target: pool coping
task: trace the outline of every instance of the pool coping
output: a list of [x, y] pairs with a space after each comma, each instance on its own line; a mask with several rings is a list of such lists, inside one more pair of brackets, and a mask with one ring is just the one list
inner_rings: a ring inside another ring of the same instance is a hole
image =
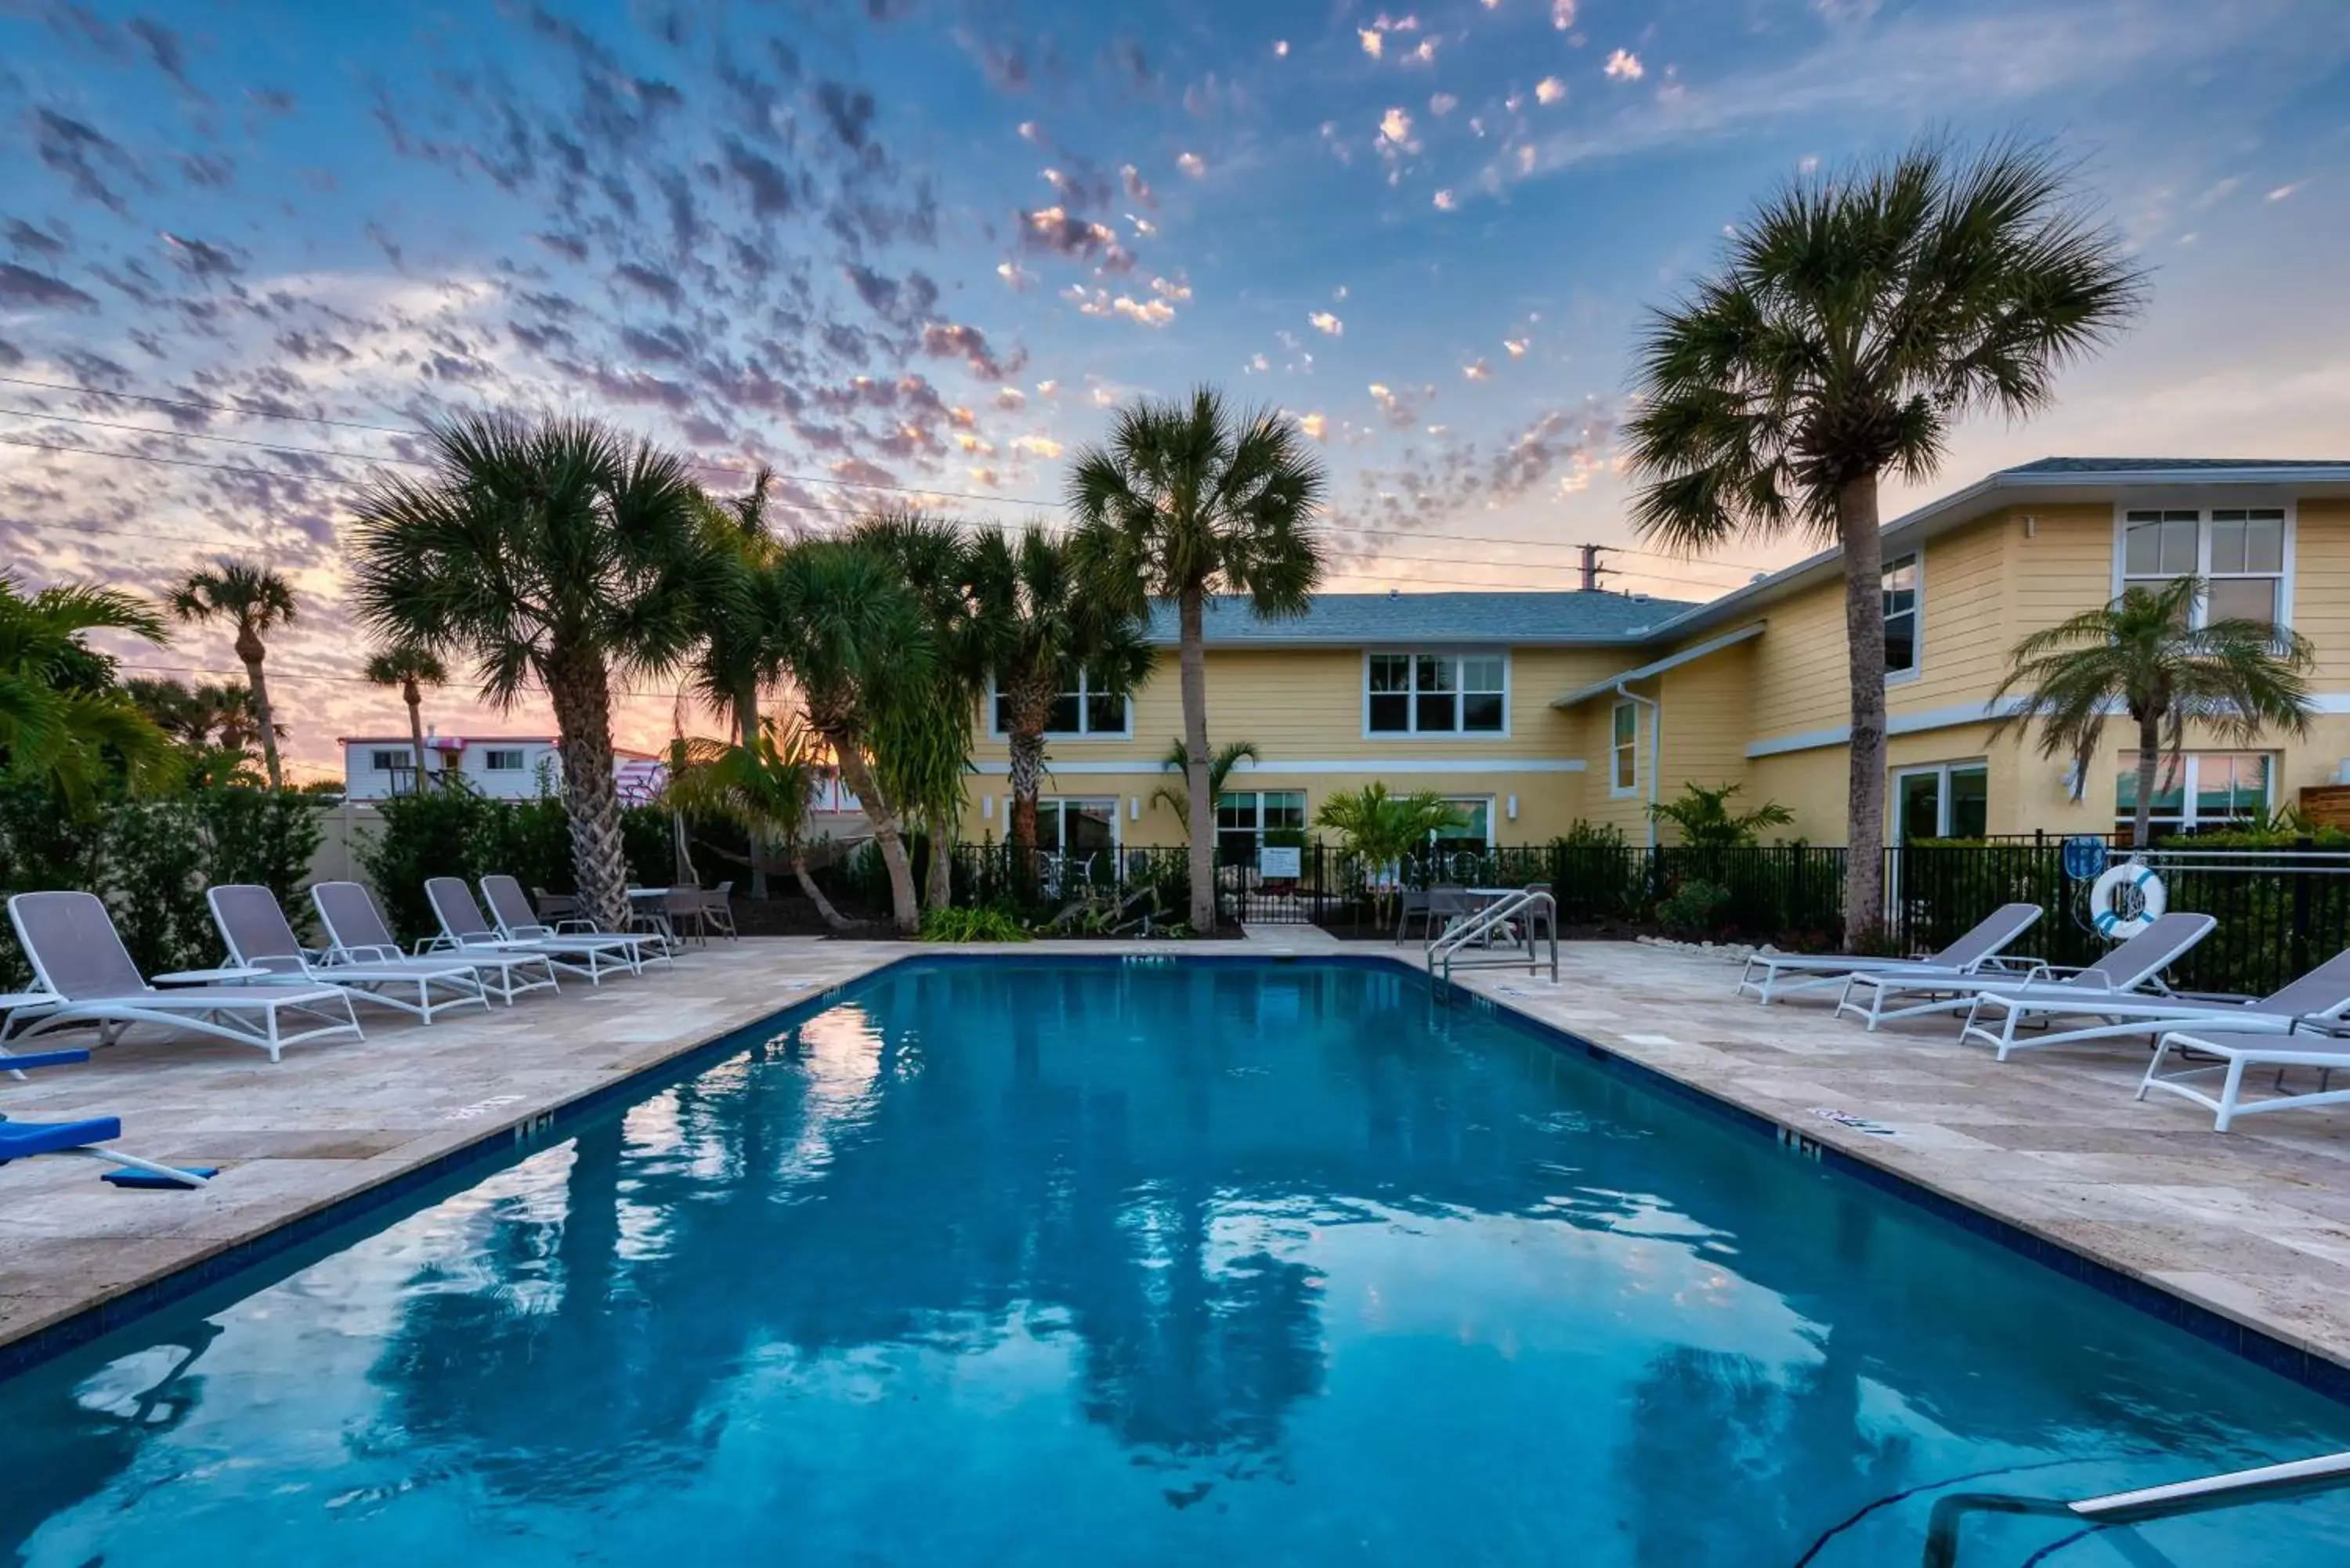
[[681, 1043], [667, 1054], [503, 1122], [484, 1126], [480, 1135], [406, 1167], [0, 1344], [0, 1383], [407, 1199], [421, 1190], [517, 1148], [552, 1141], [565, 1129], [737, 1049], [741, 1035], [787, 1029], [882, 976], [909, 965], [1274, 968], [1305, 965], [1375, 970], [1411, 977], [1450, 1004], [1490, 1014], [1562, 1054], [1579, 1058], [1844, 1174], [2338, 1403], [2350, 1405], [2350, 1366], [2318, 1346], [2296, 1343], [2226, 1308], [2205, 1302], [1950, 1192], [1918, 1172], [1900, 1170], [1677, 1075], [1669, 1068], [1543, 1018], [1503, 996], [1434, 977], [1403, 953], [1335, 950], [1185, 952], [1056, 950], [1040, 945], [975, 950], [916, 950], [892, 955], [775, 1010]]

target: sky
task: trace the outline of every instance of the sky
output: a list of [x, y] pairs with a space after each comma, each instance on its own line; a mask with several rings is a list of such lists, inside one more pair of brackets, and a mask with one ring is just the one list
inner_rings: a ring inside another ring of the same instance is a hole
[[[359, 485], [418, 454], [426, 420], [486, 405], [597, 415], [691, 453], [722, 493], [772, 462], [785, 524], [821, 534], [876, 504], [918, 501], [982, 527], [1056, 519], [1066, 464], [1126, 399], [1207, 384], [1295, 420], [1330, 470], [1331, 590], [1574, 587], [1579, 544], [1607, 544], [1617, 589], [1702, 599], [1804, 553], [1799, 541], [1754, 542], [1696, 563], [1648, 554], [1629, 529], [1617, 439], [1641, 321], [1718, 262], [1724, 236], [1775, 183], [1941, 135], [1963, 146], [2020, 134], [2076, 160], [2082, 192], [2153, 276], [2148, 308], [2124, 337], [2061, 379], [2057, 407], [2027, 425], [1966, 424], [1933, 482], [1887, 496], [1887, 515], [1999, 467], [2048, 454], [2350, 457], [2350, 9], [2336, 0], [1480, 0], [1098, 4], [1094, 0], [146, 5], [0, 0], [0, 566], [28, 586], [75, 577], [151, 590], [225, 554], [270, 564], [296, 584], [303, 615], [272, 649], [272, 682], [299, 773], [338, 772], [338, 734], [402, 732], [397, 698], [363, 683], [339, 538]], [[194, 680], [235, 677], [226, 633], [197, 627], [129, 662]], [[536, 732], [544, 709], [488, 715], [463, 678], [427, 709], [443, 732]], [[657, 746], [678, 716], [672, 693], [644, 678], [620, 707], [622, 742]]]

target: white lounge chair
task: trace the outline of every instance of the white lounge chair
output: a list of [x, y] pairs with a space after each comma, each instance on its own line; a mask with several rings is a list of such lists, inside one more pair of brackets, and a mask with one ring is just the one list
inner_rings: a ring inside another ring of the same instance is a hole
[[632, 972], [640, 972], [646, 961], [672, 961], [667, 944], [656, 936], [598, 931], [583, 919], [567, 929], [543, 923], [516, 877], [491, 874], [481, 878], [481, 890], [498, 933], [508, 940], [567, 945], [581, 954], [619, 958]]
[[[1849, 1012], [1862, 1016], [1872, 1032], [1886, 1021], [1925, 1014], [1971, 1010], [1985, 992], [2015, 989], [2013, 985], [2064, 986], [2061, 1000], [2145, 993], [2144, 987], [2158, 986], [2161, 974], [2212, 929], [2217, 922], [2206, 913], [2168, 913], [2089, 966], [2069, 973], [2043, 964], [2011, 986], [1989, 985], [1978, 978], [1924, 977], [1916, 979], [1863, 971], [1848, 976], [1835, 1012], [1838, 1017]], [[1889, 1009], [1886, 1003], [1905, 997], [1923, 997]]]
[[1898, 974], [1909, 979], [1945, 977], [1956, 980], [2009, 969], [2021, 976], [2037, 961], [2003, 958], [2004, 951], [2042, 916], [2040, 905], [2017, 901], [2001, 907], [1950, 944], [1926, 958], [1918, 959], [1768, 952], [1749, 957], [1734, 994], [1753, 993], [1763, 1006], [1780, 997], [1839, 987], [1854, 973]]
[[405, 955], [364, 884], [340, 881], [314, 884], [311, 897], [329, 939], [328, 963], [390, 967], [460, 963], [474, 971], [487, 992], [512, 1005], [516, 995], [540, 989], [560, 990], [551, 963], [540, 954], [501, 952], [485, 949], [430, 958]]
[[207, 900], [233, 961], [242, 966], [270, 971], [286, 983], [336, 986], [359, 998], [400, 1010], [429, 1023], [436, 1014], [456, 1007], [488, 1006], [488, 994], [480, 973], [473, 966], [455, 959], [408, 959], [374, 962], [314, 962], [268, 888], [256, 885], [216, 885], [207, 889]]
[[[2350, 1068], [2350, 1028], [2337, 1020], [2314, 1021], [2291, 1033], [2239, 1033], [2218, 1023], [2167, 1032], [2159, 1041], [2135, 1097], [2143, 1101], [2151, 1091], [2173, 1095], [2214, 1111], [2216, 1132], [2228, 1132], [2235, 1116], [2350, 1102], [2350, 1089], [2331, 1088], [2330, 1073]], [[2276, 1094], [2247, 1102], [2241, 1095], [2248, 1070], [2274, 1068]], [[2285, 1072], [2314, 1069], [2320, 1075], [2316, 1091], [2282, 1092]], [[2220, 1059], [2214, 1064], [2180, 1066], [2167, 1074], [2161, 1070], [2172, 1052], [2199, 1052]], [[2216, 1074], [2223, 1077], [2216, 1097], [2183, 1081]]]
[[147, 1023], [259, 1047], [276, 1063], [286, 1045], [334, 1038], [365, 1039], [347, 993], [332, 986], [208, 985], [162, 991], [148, 983], [127, 951], [101, 900], [86, 892], [58, 890], [16, 894], [8, 899], [9, 917], [40, 985], [60, 1000], [17, 1030], [11, 1017], [12, 1037], [28, 1038], [73, 1023], [97, 1023], [99, 1044], [110, 1044], [135, 1024]]
[[538, 956], [555, 968], [582, 976], [598, 986], [605, 972], [631, 970], [631, 964], [625, 955], [616, 961], [608, 950], [583, 944], [583, 939], [509, 939], [486, 919], [468, 885], [459, 877], [430, 877], [424, 888], [441, 929], [435, 950], [469, 955], [479, 952], [525, 953]]
[[[2069, 983], [2033, 985], [1981, 992], [1960, 1036], [1991, 1045], [2002, 1062], [2014, 1051], [2159, 1033], [2168, 1027], [2201, 1027], [2240, 1034], [2287, 1034], [2303, 1021], [2329, 1022], [2350, 1012], [2350, 950], [2263, 998], [2083, 994]], [[2018, 1038], [2019, 1026], [2033, 1022], [2049, 1025], [2061, 1019], [2095, 1019], [2097, 1023]]]

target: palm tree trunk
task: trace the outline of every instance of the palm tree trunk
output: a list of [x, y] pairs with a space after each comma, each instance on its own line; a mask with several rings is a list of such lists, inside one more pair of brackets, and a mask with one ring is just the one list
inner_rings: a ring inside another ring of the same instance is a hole
[[[761, 732], [761, 718], [756, 683], [746, 685], [737, 699], [735, 708], [741, 744], [748, 751], [755, 747]], [[754, 826], [747, 835], [750, 861], [750, 894], [755, 899], [765, 899], [771, 897], [771, 890], [761, 853], [765, 836]]]
[[931, 851], [925, 909], [942, 909], [951, 906], [952, 895], [951, 877], [951, 861], [953, 822], [945, 813], [933, 811], [926, 814]]
[[428, 759], [421, 714], [421, 691], [417, 681], [411, 679], [402, 681], [402, 696], [411, 716], [411, 741], [416, 767], [416, 793], [422, 794], [429, 785]]
[[893, 928], [901, 935], [913, 936], [919, 929], [919, 909], [916, 889], [899, 818], [880, 791], [855, 735], [827, 732], [826, 737], [835, 752], [841, 775], [859, 801], [872, 827], [890, 885]]
[[789, 864], [797, 885], [829, 928], [837, 931], [849, 929], [852, 923], [840, 914], [814, 879], [808, 867], [804, 846], [795, 839], [788, 847]]
[[265, 648], [258, 637], [249, 631], [241, 631], [235, 649], [246, 670], [267, 777], [273, 790], [284, 787], [272, 711], [264, 673]]
[[1179, 597], [1180, 645], [1180, 685], [1187, 748], [1186, 784], [1191, 810], [1188, 825], [1191, 921], [1194, 931], [1205, 936], [1215, 929], [1217, 905], [1212, 853], [1215, 808], [1209, 795], [1209, 757], [1205, 708], [1203, 595], [1197, 587], [1186, 587]]
[[548, 660], [547, 687], [557, 724], [577, 897], [588, 915], [601, 930], [624, 930], [628, 923], [627, 870], [614, 778], [608, 673], [600, 655], [559, 650]]
[[2152, 807], [2158, 771], [2162, 763], [2161, 714], [2149, 713], [2139, 720], [2139, 736], [2137, 795], [2134, 814], [2132, 841], [2134, 848], [2143, 850], [2150, 846]]
[[1015, 713], [1015, 726], [1008, 740], [1008, 778], [1011, 802], [1008, 836], [1012, 853], [1014, 883], [1024, 898], [1038, 885], [1037, 852], [1038, 800], [1045, 746], [1041, 715], [1032, 729], [1025, 711]]
[[1850, 701], [1847, 857], [1845, 905], [1845, 945], [1866, 952], [1881, 939], [1884, 926], [1884, 837], [1887, 754], [1882, 557], [1877, 477], [1870, 473], [1846, 483], [1836, 494], [1837, 523], [1844, 559]]

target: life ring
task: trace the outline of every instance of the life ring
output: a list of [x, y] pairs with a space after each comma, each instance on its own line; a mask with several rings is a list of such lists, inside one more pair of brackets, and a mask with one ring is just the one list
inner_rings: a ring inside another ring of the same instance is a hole
[[[2107, 940], [2120, 940], [2141, 933], [2167, 911], [2167, 891], [2161, 878], [2148, 866], [2134, 861], [2111, 866], [2096, 881], [2091, 892], [2090, 906], [2095, 930]], [[2134, 890], [2140, 908], [2135, 916], [2125, 916], [2118, 912], [2119, 894], [2125, 887]]]

